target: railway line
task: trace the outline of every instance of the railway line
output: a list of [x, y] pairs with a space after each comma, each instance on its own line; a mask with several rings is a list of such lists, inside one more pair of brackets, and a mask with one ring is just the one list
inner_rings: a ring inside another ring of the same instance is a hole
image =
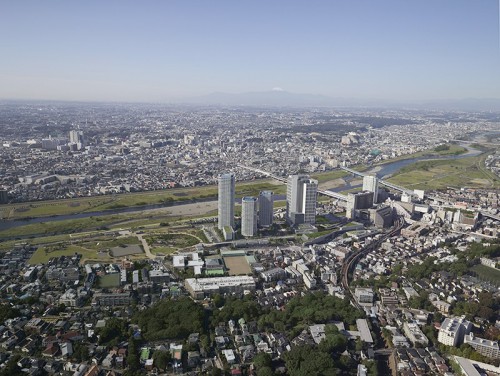
[[354, 297], [354, 295], [349, 285], [349, 277], [358, 261], [369, 253], [377, 249], [384, 241], [393, 236], [402, 229], [405, 223], [404, 218], [399, 217], [394, 225], [391, 230], [383, 235], [375, 241], [371, 243], [359, 250], [352, 254], [348, 256], [343, 265], [341, 271], [341, 280], [342, 286], [345, 291], [349, 293], [352, 304], [359, 309], [363, 309], [357, 302]]

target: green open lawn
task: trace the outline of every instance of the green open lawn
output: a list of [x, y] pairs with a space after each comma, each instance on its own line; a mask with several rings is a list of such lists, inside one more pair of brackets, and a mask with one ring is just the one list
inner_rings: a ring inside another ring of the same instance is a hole
[[86, 249], [76, 245], [66, 245], [63, 244], [55, 246], [45, 246], [39, 247], [32, 257], [29, 261], [30, 265], [31, 264], [47, 263], [51, 257], [70, 256], [76, 253], [82, 254], [82, 259], [95, 259], [110, 260], [109, 256], [105, 255], [99, 256], [97, 252], [98, 251]]
[[[176, 250], [190, 247], [200, 243], [200, 239], [197, 236], [197, 234], [181, 233], [165, 233], [163, 234], [155, 234], [149, 235], [145, 238], [148, 244], [154, 252], [160, 252], [165, 253], [170, 251], [168, 250]], [[202, 241], [207, 239], [203, 236]]]
[[114, 273], [110, 274], [107, 274], [99, 277], [97, 281], [97, 285], [101, 288], [108, 288], [119, 287], [120, 285], [120, 273]]
[[99, 250], [106, 250], [114, 247], [118, 247], [126, 245], [140, 245], [141, 243], [136, 236], [124, 237], [115, 238], [113, 239], [108, 236], [107, 237], [103, 237], [95, 239], [91, 241], [85, 242], [80, 243], [81, 246], [88, 249]]
[[311, 175], [312, 178], [318, 180], [318, 183], [328, 182], [329, 181], [334, 180], [345, 177], [349, 175], [346, 171], [342, 170], [333, 170], [335, 171], [330, 171]]
[[482, 155], [453, 160], [437, 160], [421, 161], [404, 167], [396, 174], [387, 181], [407, 188], [428, 190], [433, 189], [441, 189], [449, 186], [464, 187], [500, 188], [500, 179], [492, 173], [484, 168], [484, 161], [487, 154]]
[[270, 190], [277, 194], [282, 194], [286, 193], [286, 184], [277, 183], [274, 181], [266, 180], [264, 181], [258, 181], [250, 183], [240, 183], [236, 182], [235, 193], [236, 197], [253, 196], [258, 196], [261, 191], [266, 190]]

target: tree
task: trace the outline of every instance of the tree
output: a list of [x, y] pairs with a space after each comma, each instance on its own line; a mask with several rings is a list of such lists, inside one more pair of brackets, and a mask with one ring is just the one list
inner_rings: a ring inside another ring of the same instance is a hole
[[441, 312], [435, 312], [433, 315], [433, 320], [434, 322], [438, 322], [441, 323], [444, 319], [444, 317]]
[[130, 336], [128, 344], [128, 353], [127, 358], [126, 358], [129, 371], [134, 372], [140, 369], [140, 361], [136, 344], [135, 339], [131, 336]]
[[217, 308], [220, 308], [224, 306], [224, 298], [219, 294], [215, 294], [212, 300], [214, 304]]
[[73, 356], [78, 362], [82, 362], [88, 360], [89, 358], [89, 351], [88, 346], [80, 342], [76, 342], [75, 345], [74, 349]]
[[0, 371], [0, 376], [24, 376], [26, 375], [17, 364], [17, 363], [21, 357], [20, 355], [12, 355], [8, 362], [7, 361], [6, 365], [4, 369]]
[[347, 338], [342, 334], [338, 333], [336, 334], [326, 334], [326, 337], [322, 340], [318, 346], [319, 350], [329, 354], [334, 353], [341, 353], [345, 351], [347, 347]]
[[257, 376], [272, 376], [274, 375], [273, 371], [271, 367], [264, 367], [262, 368], [257, 370]]
[[116, 346], [120, 342], [126, 339], [127, 329], [125, 321], [117, 318], [111, 318], [106, 321], [105, 326], [97, 331], [99, 335], [99, 343], [111, 346]]
[[271, 367], [272, 365], [272, 360], [270, 355], [266, 353], [262, 352], [260, 352], [253, 358], [253, 363], [257, 370], [261, 368], [267, 367]]
[[162, 300], [151, 307], [138, 313], [134, 316], [132, 321], [136, 323], [141, 327], [144, 338], [150, 341], [165, 339], [185, 339], [190, 333], [204, 333], [204, 327], [205, 313], [201, 305], [186, 297], [182, 297], [175, 300]]
[[313, 346], [300, 346], [292, 348], [291, 352], [285, 353], [284, 358], [288, 372], [290, 376], [304, 376], [315, 375], [322, 376], [320, 375], [328, 376], [337, 374], [334, 363], [331, 356], [321, 351], [317, 351]]
[[162, 370], [166, 370], [168, 365], [171, 360], [171, 356], [170, 352], [166, 351], [156, 350], [153, 354], [152, 359], [153, 357], [154, 364], [158, 369]]
[[20, 316], [20, 314], [19, 310], [13, 308], [8, 304], [1, 304], [0, 307], [0, 323], [3, 323], [5, 320], [18, 317]]

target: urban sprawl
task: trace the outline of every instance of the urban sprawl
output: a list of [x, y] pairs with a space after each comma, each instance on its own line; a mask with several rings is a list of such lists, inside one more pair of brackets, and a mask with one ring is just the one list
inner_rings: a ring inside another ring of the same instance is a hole
[[[172, 106], [121, 104], [37, 103], [0, 103], [0, 248], [0, 375], [161, 375], [165, 374], [216, 375], [500, 375], [500, 118], [499, 114], [404, 110], [294, 109]], [[83, 200], [129, 197], [151, 192], [159, 196], [170, 190], [181, 198], [196, 186], [200, 195], [175, 205], [194, 210], [188, 214], [176, 215], [171, 202], [132, 201], [130, 215], [99, 201], [86, 218]], [[406, 175], [418, 170], [415, 180], [393, 180], [404, 167]], [[456, 179], [456, 173], [464, 184], [431, 185], [440, 179]], [[66, 212], [34, 212], [43, 204]], [[454, 161], [458, 172], [435, 170]], [[460, 161], [471, 161], [462, 172]]]

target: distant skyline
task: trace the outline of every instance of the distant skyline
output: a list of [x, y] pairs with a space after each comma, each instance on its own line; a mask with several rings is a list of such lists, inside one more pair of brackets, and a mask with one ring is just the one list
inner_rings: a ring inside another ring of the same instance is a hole
[[471, 98], [500, 98], [500, 57], [499, 0], [428, 0], [260, 1], [104, 1], [66, 2], [26, 0], [22, 1], [1, 1], [0, 6], [0, 31], [4, 37], [0, 43], [2, 54], [0, 61], [0, 99], [45, 99], [50, 100], [166, 102], [207, 95], [214, 92], [237, 93], [270, 91], [314, 94], [337, 98], [413, 101]]

